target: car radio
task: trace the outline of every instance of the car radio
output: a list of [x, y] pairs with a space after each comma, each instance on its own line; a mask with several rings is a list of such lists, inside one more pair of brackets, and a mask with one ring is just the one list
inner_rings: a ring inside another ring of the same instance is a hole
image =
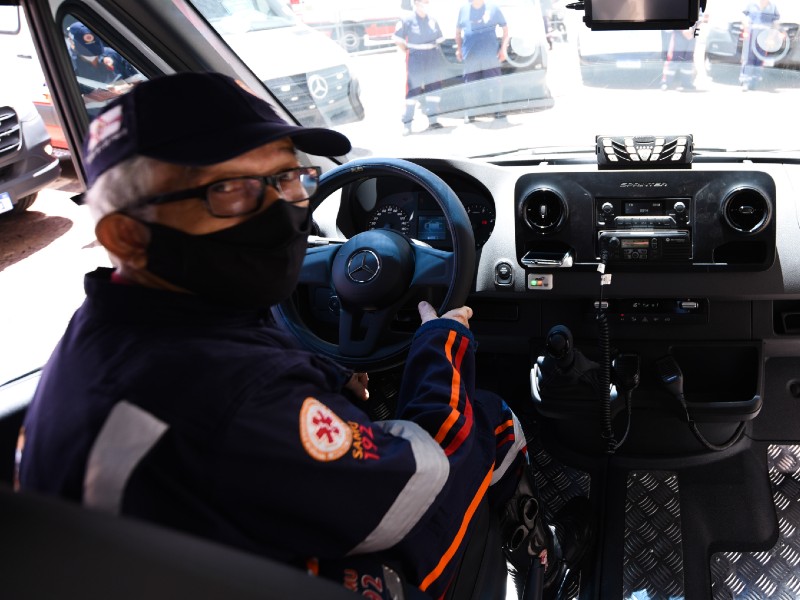
[[683, 262], [692, 260], [691, 209], [691, 198], [596, 198], [596, 224], [599, 255], [604, 256], [608, 262]]

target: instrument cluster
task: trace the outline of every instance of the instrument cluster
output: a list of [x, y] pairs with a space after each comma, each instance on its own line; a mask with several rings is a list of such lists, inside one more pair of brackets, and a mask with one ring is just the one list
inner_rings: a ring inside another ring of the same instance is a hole
[[[363, 231], [385, 228], [391, 229], [439, 249], [450, 250], [452, 245], [444, 214], [438, 204], [429, 193], [412, 182], [394, 177], [383, 177], [360, 182], [349, 190], [350, 202], [344, 203], [338, 224], [343, 233], [350, 236]], [[488, 191], [479, 183], [458, 175], [436, 173], [447, 182], [462, 202], [471, 222], [477, 248], [482, 247], [488, 240], [494, 228], [496, 214], [494, 201]]]

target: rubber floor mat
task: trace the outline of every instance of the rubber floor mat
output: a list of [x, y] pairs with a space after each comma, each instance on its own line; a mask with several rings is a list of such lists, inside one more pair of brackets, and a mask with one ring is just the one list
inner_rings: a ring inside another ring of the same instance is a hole
[[720, 552], [711, 556], [711, 569], [713, 600], [795, 600], [800, 598], [800, 445], [770, 445], [767, 451], [767, 465], [779, 527], [779, 537], [775, 546], [768, 551], [748, 553], [738, 552]]

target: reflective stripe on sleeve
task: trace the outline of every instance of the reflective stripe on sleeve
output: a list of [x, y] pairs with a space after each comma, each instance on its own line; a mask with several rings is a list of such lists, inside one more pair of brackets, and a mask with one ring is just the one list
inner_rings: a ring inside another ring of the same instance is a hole
[[168, 428], [167, 424], [157, 419], [153, 415], [126, 401], [121, 401], [114, 406], [104, 424], [92, 447], [88, 460], [84, 482], [83, 501], [84, 505], [118, 514], [120, 511], [123, 491], [131, 474], [141, 460], [155, 445]]
[[491, 485], [493, 485], [503, 477], [519, 454], [526, 446], [526, 440], [524, 432], [520, 423], [515, 414], [512, 418], [513, 420], [514, 440], [513, 445], [508, 451], [499, 466], [494, 472], [492, 476]]
[[405, 439], [410, 443], [416, 464], [416, 470], [375, 529], [348, 554], [352, 555], [383, 550], [397, 543], [406, 535], [425, 513], [442, 489], [449, 476], [449, 462], [443, 450], [426, 431], [414, 422], [397, 420], [378, 422], [373, 425], [391, 435]]

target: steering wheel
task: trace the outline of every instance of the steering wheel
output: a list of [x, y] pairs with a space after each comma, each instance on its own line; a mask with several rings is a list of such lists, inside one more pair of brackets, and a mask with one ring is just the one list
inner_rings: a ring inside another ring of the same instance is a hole
[[382, 371], [402, 364], [412, 341], [413, 333], [387, 335], [397, 311], [412, 298], [422, 296], [432, 288], [446, 288], [446, 295], [436, 311], [440, 314], [464, 304], [473, 281], [476, 256], [474, 236], [470, 220], [459, 198], [441, 178], [415, 163], [398, 159], [358, 159], [332, 169], [321, 177], [318, 189], [311, 201], [312, 212], [332, 193], [351, 183], [383, 176], [401, 177], [418, 184], [434, 199], [443, 212], [452, 243], [452, 251], [438, 250], [390, 229], [369, 230], [355, 235], [347, 240], [329, 240], [323, 245], [309, 246], [297, 284], [330, 288], [339, 301], [338, 344], [323, 340], [307, 326], [291, 298], [272, 309], [277, 322], [294, 334], [305, 348], [322, 354], [358, 371]]

